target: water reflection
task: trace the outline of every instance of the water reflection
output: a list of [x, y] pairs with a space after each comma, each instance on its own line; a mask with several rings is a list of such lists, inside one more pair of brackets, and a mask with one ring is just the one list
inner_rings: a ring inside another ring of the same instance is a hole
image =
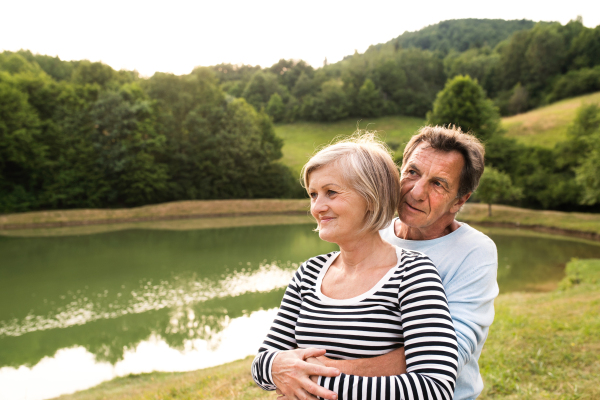
[[[179, 231], [131, 230], [81, 236], [14, 238], [0, 236], [0, 399], [42, 399], [88, 387], [112, 377], [141, 372], [190, 370], [219, 364], [253, 354], [264, 336], [283, 295], [283, 291], [298, 264], [309, 257], [335, 250], [336, 246], [320, 240], [310, 225], [289, 225]], [[481, 228], [496, 242], [499, 253], [498, 279], [501, 293], [518, 290], [549, 290], [563, 277], [564, 263], [573, 257], [585, 258], [600, 257], [600, 244], [518, 230]], [[27, 392], [16, 390], [28, 386]]]
[[99, 361], [98, 357], [83, 347], [75, 347], [58, 350], [53, 357], [45, 357], [36, 365], [30, 368], [23, 366], [16, 368], [8, 367], [0, 368], [0, 388], [3, 399], [30, 400], [50, 398], [94, 386], [102, 382], [116, 377], [155, 371], [189, 371], [221, 364], [255, 353], [277, 311], [275, 308], [264, 311], [257, 311], [248, 315], [229, 320], [225, 328], [214, 337], [221, 345], [214, 349], [210, 342], [202, 339], [184, 339], [182, 349], [175, 349], [163, 338], [154, 334], [145, 340], [140, 341], [134, 348], [126, 349], [121, 360], [115, 363]]

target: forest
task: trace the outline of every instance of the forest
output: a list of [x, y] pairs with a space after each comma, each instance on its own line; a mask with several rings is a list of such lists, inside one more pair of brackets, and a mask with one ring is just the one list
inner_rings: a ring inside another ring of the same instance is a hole
[[596, 105], [583, 106], [569, 131], [569, 140], [551, 149], [525, 146], [501, 135], [500, 116], [516, 114], [565, 98], [600, 90], [600, 26], [587, 29], [579, 18], [566, 23], [466, 19], [444, 21], [415, 32], [407, 32], [386, 43], [371, 46], [368, 50], [345, 57], [342, 61], [314, 68], [301, 60], [282, 60], [270, 67], [225, 64], [195, 68], [190, 74], [178, 76], [159, 72], [146, 79], [133, 71], [117, 71], [100, 62], [62, 60], [24, 50], [0, 53], [0, 213], [53, 209], [125, 207], [188, 199], [283, 198], [304, 196], [296, 177], [280, 161], [283, 142], [274, 134], [274, 124], [303, 120], [324, 122], [395, 115], [426, 117], [429, 123], [458, 125], [485, 140], [488, 166], [513, 188], [511, 196], [496, 196], [494, 201], [542, 209], [597, 211], [600, 207], [600, 111]]

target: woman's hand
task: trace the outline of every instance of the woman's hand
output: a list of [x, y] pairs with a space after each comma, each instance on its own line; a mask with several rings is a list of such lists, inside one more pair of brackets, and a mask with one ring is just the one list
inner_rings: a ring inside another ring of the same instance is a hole
[[[325, 350], [310, 348], [285, 351], [279, 352], [273, 361], [272, 368], [273, 383], [277, 386], [277, 392], [280, 396], [279, 399], [292, 400], [316, 400], [316, 396], [331, 400], [337, 400], [337, 394], [320, 386], [316, 383], [318, 376], [325, 376], [334, 377], [340, 374], [339, 369], [326, 367], [313, 358], [325, 355]], [[310, 358], [311, 362], [306, 361]]]

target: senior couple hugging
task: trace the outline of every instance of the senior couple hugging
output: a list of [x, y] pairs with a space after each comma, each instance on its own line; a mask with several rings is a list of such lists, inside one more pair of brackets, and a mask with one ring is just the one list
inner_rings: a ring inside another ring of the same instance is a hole
[[474, 136], [461, 132], [459, 128], [423, 127], [409, 142], [404, 150], [400, 174], [385, 146], [370, 134], [357, 135], [324, 148], [314, 155], [303, 168], [303, 182], [311, 200], [311, 213], [317, 222], [320, 239], [338, 244], [340, 250], [309, 259], [298, 268], [286, 290], [278, 313], [252, 365], [252, 375], [257, 385], [267, 390], [277, 390], [280, 399], [461, 399], [475, 399], [484, 387], [477, 363], [494, 316], [493, 300], [497, 295], [497, 251], [492, 239], [466, 224], [456, 221], [455, 216], [477, 187], [484, 168], [484, 147]]

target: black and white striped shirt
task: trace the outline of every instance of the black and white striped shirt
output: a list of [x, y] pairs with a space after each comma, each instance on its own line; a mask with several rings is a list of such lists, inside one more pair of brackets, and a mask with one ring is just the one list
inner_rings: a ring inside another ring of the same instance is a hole
[[457, 341], [444, 290], [437, 271], [428, 257], [421, 253], [397, 248], [398, 262], [372, 289], [355, 298], [341, 300], [329, 298], [321, 293], [321, 282], [327, 270], [340, 252], [335, 252], [311, 258], [300, 266], [287, 288], [278, 313], [252, 365], [252, 374], [255, 382], [265, 390], [276, 390], [271, 374], [272, 361], [279, 351], [313, 347], [326, 350], [326, 356], [337, 359], [353, 359], [380, 356], [404, 345], [407, 369], [407, 374], [384, 377], [365, 377], [343, 374], [335, 378], [319, 377], [319, 384], [337, 393], [339, 399], [365, 400], [372, 399], [452, 399], [457, 375]]

